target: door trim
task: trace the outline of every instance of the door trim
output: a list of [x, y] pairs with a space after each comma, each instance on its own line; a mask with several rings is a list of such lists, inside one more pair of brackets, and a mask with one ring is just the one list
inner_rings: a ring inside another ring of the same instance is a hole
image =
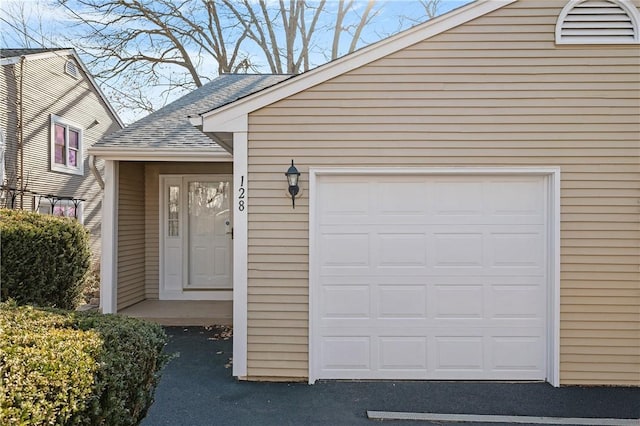
[[[158, 227], [159, 237], [158, 241], [159, 247], [159, 266], [158, 270], [159, 282], [159, 300], [210, 300], [229, 301], [233, 300], [233, 289], [223, 290], [216, 289], [206, 290], [185, 290], [182, 287], [180, 291], [165, 290], [165, 284], [164, 266], [165, 248], [164, 222], [166, 218], [165, 208], [166, 196], [164, 189], [168, 180], [175, 179], [181, 179], [182, 182], [186, 176], [191, 179], [196, 179], [227, 178], [231, 184], [230, 193], [233, 194], [233, 176], [230, 174], [159, 174], [159, 202], [158, 206], [159, 210], [159, 222]], [[184, 211], [180, 217], [181, 225], [180, 230], [183, 241], [182, 254], [182, 275], [184, 279], [186, 273], [185, 267], [187, 252], [185, 241], [185, 230], [184, 226], [185, 214]], [[233, 243], [230, 254], [232, 261], [230, 268], [233, 275]], [[184, 189], [181, 184], [182, 191], [181, 198], [181, 203], [186, 195]], [[233, 227], [233, 212], [231, 212], [230, 219]]]
[[322, 176], [408, 175], [444, 175], [467, 176], [482, 175], [547, 176], [548, 234], [547, 285], [547, 329], [546, 333], [547, 343], [546, 381], [555, 387], [560, 386], [560, 341], [559, 337], [560, 329], [560, 168], [549, 167], [531, 168], [473, 168], [469, 167], [433, 168], [374, 168], [359, 167], [355, 168], [309, 168], [309, 319], [308, 380], [311, 385], [318, 379], [318, 360], [316, 359], [315, 322], [316, 309], [315, 304], [318, 297], [319, 252], [316, 231], [318, 220], [317, 179]]

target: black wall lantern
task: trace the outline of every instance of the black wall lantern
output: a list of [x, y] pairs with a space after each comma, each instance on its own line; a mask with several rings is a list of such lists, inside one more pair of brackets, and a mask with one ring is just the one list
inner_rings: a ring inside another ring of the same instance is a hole
[[291, 196], [293, 208], [295, 209], [295, 198], [298, 194], [300, 189], [298, 183], [300, 173], [294, 165], [294, 161], [292, 158], [291, 165], [285, 174], [287, 178], [288, 182], [288, 191]]

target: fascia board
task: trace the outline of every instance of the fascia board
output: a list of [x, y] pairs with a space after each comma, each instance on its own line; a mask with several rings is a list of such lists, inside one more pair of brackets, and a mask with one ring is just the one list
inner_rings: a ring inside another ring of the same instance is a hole
[[101, 159], [107, 160], [130, 161], [179, 161], [220, 162], [233, 161], [233, 156], [226, 152], [219, 150], [155, 150], [151, 149], [143, 150], [139, 149], [133, 150], [129, 150], [121, 148], [90, 148], [89, 153]]
[[60, 49], [46, 52], [34, 53], [23, 55], [14, 56], [0, 59], [0, 65], [7, 65], [14, 64], [19, 62], [23, 56], [26, 60], [32, 60], [45, 59], [54, 57], [59, 56], [66, 56], [71, 55], [74, 53], [72, 49]]
[[210, 120], [202, 116], [202, 129], [205, 133], [214, 132], [228, 132], [232, 133], [246, 131], [248, 127], [248, 114], [240, 110], [238, 115], [236, 111], [230, 114], [226, 114], [221, 117], [216, 117]]
[[352, 70], [449, 30], [484, 15], [513, 3], [518, 0], [479, 0], [434, 19], [361, 49], [353, 53], [287, 80], [281, 83], [222, 107], [200, 114], [203, 118], [203, 127], [205, 131], [246, 131], [246, 129], [234, 130], [225, 127], [244, 116], [263, 107]]
[[0, 65], [3, 66], [8, 65], [12, 65], [17, 63], [20, 61], [20, 57], [8, 57], [6, 58], [0, 58]]

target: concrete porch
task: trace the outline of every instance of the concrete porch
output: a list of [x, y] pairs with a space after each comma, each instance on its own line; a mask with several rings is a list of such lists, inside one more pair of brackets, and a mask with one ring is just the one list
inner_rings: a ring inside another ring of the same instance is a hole
[[233, 301], [179, 301], [157, 300], [145, 300], [119, 311], [118, 314], [148, 320], [166, 326], [208, 326], [215, 325], [232, 326], [233, 320]]

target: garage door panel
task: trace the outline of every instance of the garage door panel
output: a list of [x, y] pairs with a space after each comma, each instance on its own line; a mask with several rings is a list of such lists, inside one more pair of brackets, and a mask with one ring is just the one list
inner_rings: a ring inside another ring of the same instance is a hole
[[452, 268], [457, 269], [461, 267], [467, 268], [471, 267], [476, 268], [483, 268], [483, 234], [476, 232], [467, 232], [460, 231], [456, 232], [437, 232], [432, 235], [433, 246], [434, 268]]
[[[546, 313], [544, 295], [544, 289], [539, 288], [539, 277], [474, 277], [470, 280], [466, 277], [358, 277], [352, 280], [349, 276], [326, 277], [321, 296], [319, 320], [330, 319], [368, 318], [375, 319], [414, 319], [451, 321], [456, 320], [481, 320], [485, 322], [493, 322], [517, 321], [521, 324], [526, 321], [535, 326], [544, 321]], [[430, 325], [426, 321], [423, 326]]]
[[399, 232], [394, 233], [375, 233], [373, 238], [374, 242], [373, 248], [377, 258], [375, 263], [379, 268], [390, 267], [426, 267], [427, 261], [427, 253], [426, 234], [423, 232]]
[[480, 218], [484, 215], [485, 206], [484, 197], [483, 182], [479, 182], [475, 179], [450, 177], [437, 179], [432, 183], [434, 196], [433, 201], [435, 217], [447, 217], [454, 221], [462, 219], [466, 222], [471, 215]]
[[320, 342], [321, 366], [322, 370], [342, 370], [346, 371], [363, 370], [371, 371], [371, 357], [370, 338], [365, 336], [351, 335], [347, 335], [343, 336], [324, 336]]
[[368, 233], [343, 232], [323, 233], [319, 242], [323, 268], [337, 268], [344, 269], [369, 267], [369, 252], [370, 242]]
[[544, 182], [537, 177], [523, 178], [511, 179], [504, 179], [496, 181], [489, 181], [487, 184], [487, 195], [486, 199], [489, 210], [489, 214], [493, 216], [524, 216], [536, 221], [543, 221], [546, 209], [546, 204], [544, 194]]
[[544, 264], [545, 252], [545, 238], [542, 230], [534, 230], [527, 233], [524, 229], [517, 232], [505, 233], [490, 233], [488, 245], [492, 248], [489, 253], [492, 257], [492, 263], [493, 268], [541, 268]]
[[516, 371], [523, 372], [535, 372], [543, 374], [542, 367], [544, 364], [544, 343], [538, 335], [526, 337], [520, 334], [516, 336], [492, 336], [491, 341], [488, 347], [490, 350], [490, 367], [492, 371], [497, 371], [512, 372]]
[[[374, 187], [369, 190], [375, 190], [377, 195], [373, 201], [374, 216], [382, 219], [382, 221], [399, 219], [406, 220], [413, 216], [418, 218], [423, 217], [428, 214], [430, 204], [429, 202], [431, 197], [429, 196], [430, 188], [424, 180], [405, 180], [401, 182], [396, 181], [392, 182], [379, 181], [370, 183]], [[408, 197], [405, 194], [420, 194], [420, 196]], [[402, 185], [404, 191], [398, 191], [398, 184]]]
[[493, 284], [490, 288], [487, 296], [488, 308], [487, 316], [494, 319], [519, 320], [524, 319], [543, 320], [546, 314], [544, 297], [544, 292], [539, 285], [497, 285]]
[[366, 285], [346, 285], [330, 286], [328, 285], [323, 287], [322, 304], [322, 318], [333, 319], [363, 318], [367, 319], [371, 317], [370, 300], [370, 286]]
[[423, 375], [427, 373], [427, 338], [422, 336], [410, 337], [404, 336], [400, 337], [396, 336], [381, 336], [378, 338], [379, 360], [379, 370], [399, 370], [419, 372]]
[[450, 319], [454, 318], [467, 319], [471, 318], [480, 319], [484, 317], [484, 302], [483, 297], [484, 287], [481, 285], [458, 285], [454, 286], [448, 285], [435, 285], [433, 288], [434, 319]]
[[369, 204], [370, 196], [369, 192], [370, 184], [365, 181], [353, 181], [345, 182], [344, 181], [333, 185], [329, 188], [325, 186], [319, 186], [319, 195], [324, 201], [320, 208], [321, 216], [326, 223], [345, 223], [351, 220], [356, 220], [360, 217], [367, 217], [369, 214]]
[[425, 319], [428, 317], [427, 308], [427, 288], [425, 284], [417, 285], [397, 285], [379, 285], [376, 292], [378, 297], [376, 305], [378, 306], [377, 315], [378, 318], [392, 319]]
[[[440, 372], [445, 371], [469, 371], [482, 372], [484, 367], [483, 358], [483, 335], [470, 335], [446, 336], [438, 335], [433, 339], [434, 343], [435, 361], [435, 370]], [[470, 334], [466, 330], [464, 334]]]
[[[514, 380], [540, 380], [545, 378], [546, 365], [547, 283], [547, 215], [545, 178], [504, 176], [345, 176], [327, 180], [322, 176], [318, 179], [317, 222], [315, 229], [318, 247], [314, 279], [312, 340], [314, 377], [320, 378], [371, 379]], [[348, 205], [325, 208], [326, 203], [339, 202], [356, 187], [362, 192]], [[336, 196], [324, 197], [337, 189]]]

